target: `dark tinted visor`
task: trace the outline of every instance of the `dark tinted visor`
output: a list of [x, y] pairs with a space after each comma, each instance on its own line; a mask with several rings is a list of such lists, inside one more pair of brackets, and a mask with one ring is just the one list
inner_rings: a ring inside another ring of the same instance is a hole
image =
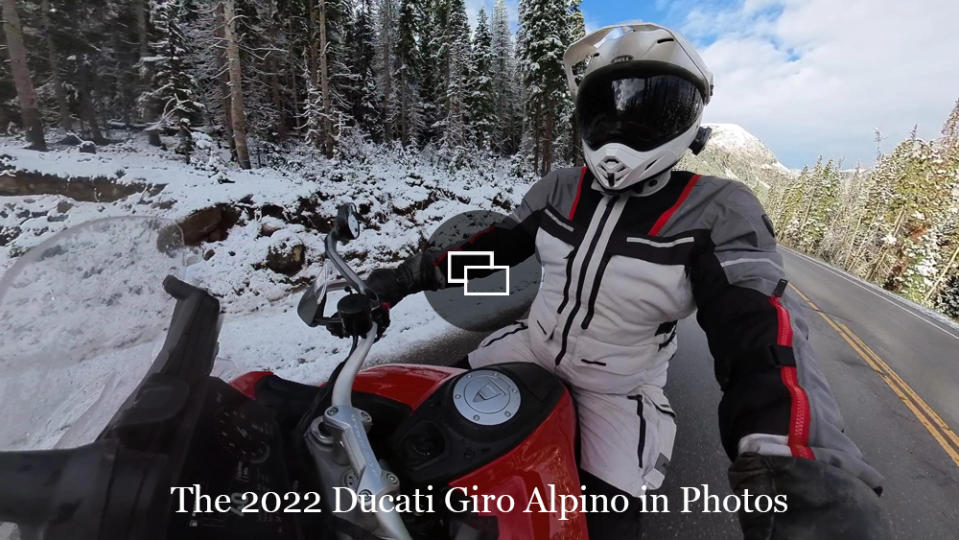
[[639, 151], [648, 151], [665, 143], [690, 129], [702, 112], [703, 100], [700, 89], [688, 79], [673, 74], [636, 75], [635, 71], [611, 70], [604, 72], [598, 71], [585, 79], [578, 90], [577, 99], [577, 121], [580, 133], [587, 145], [594, 150], [608, 143], [621, 143]]

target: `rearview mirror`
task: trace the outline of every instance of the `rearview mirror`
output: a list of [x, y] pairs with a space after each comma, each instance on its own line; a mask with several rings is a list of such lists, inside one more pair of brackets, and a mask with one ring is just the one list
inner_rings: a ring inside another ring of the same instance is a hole
[[338, 213], [334, 227], [334, 232], [338, 240], [345, 241], [353, 240], [359, 237], [361, 229], [358, 213], [354, 203], [340, 205], [338, 209]]
[[324, 266], [320, 274], [307, 289], [301, 298], [297, 308], [298, 315], [308, 326], [313, 327], [317, 326], [323, 316], [328, 290], [328, 285], [332, 276], [328, 266]]

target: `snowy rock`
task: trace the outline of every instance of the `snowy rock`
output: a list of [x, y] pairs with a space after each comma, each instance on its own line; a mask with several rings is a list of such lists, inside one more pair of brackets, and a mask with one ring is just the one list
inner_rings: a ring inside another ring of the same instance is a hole
[[296, 234], [284, 229], [274, 232], [271, 237], [272, 241], [269, 246], [265, 263], [267, 267], [275, 272], [291, 276], [299, 272], [304, 267], [306, 248], [302, 241]]
[[20, 227], [2, 227], [0, 230], [0, 246], [5, 246], [11, 241], [15, 239], [20, 235], [21, 231]]
[[184, 235], [184, 242], [188, 245], [196, 245], [204, 241], [219, 241], [226, 238], [229, 230], [239, 220], [239, 211], [225, 204], [221, 204], [216, 206], [199, 210], [189, 215], [179, 223]]
[[58, 142], [60, 144], [72, 146], [78, 146], [80, 145], [85, 141], [76, 135], [77, 134], [70, 133]]
[[270, 216], [265, 216], [260, 221], [260, 236], [270, 237], [276, 232], [282, 229], [286, 226], [285, 222], [278, 218]]
[[97, 154], [97, 149], [96, 144], [91, 141], [83, 141], [79, 146], [79, 151], [82, 153]]

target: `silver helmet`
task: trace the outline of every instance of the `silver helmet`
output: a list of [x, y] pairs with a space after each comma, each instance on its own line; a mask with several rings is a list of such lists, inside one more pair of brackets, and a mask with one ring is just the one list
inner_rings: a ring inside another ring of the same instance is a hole
[[[608, 26], [589, 34], [571, 45], [564, 55], [563, 62], [571, 92], [576, 100], [576, 115], [587, 164], [604, 190], [620, 190], [634, 186], [671, 168], [689, 147], [697, 154], [708, 140], [710, 129], [700, 127], [703, 109], [713, 94], [713, 76], [690, 43], [674, 31], [653, 23], [634, 22]], [[576, 68], [586, 61], [585, 72], [578, 76]]]

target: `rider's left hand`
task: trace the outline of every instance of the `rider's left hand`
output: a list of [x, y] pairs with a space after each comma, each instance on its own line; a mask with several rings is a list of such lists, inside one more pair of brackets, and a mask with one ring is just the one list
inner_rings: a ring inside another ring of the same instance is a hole
[[373, 270], [365, 280], [367, 285], [377, 296], [379, 300], [393, 306], [408, 295], [425, 290], [435, 290], [442, 287], [443, 277], [432, 261], [436, 258], [436, 253], [428, 251], [410, 257], [394, 268], [381, 268]]

